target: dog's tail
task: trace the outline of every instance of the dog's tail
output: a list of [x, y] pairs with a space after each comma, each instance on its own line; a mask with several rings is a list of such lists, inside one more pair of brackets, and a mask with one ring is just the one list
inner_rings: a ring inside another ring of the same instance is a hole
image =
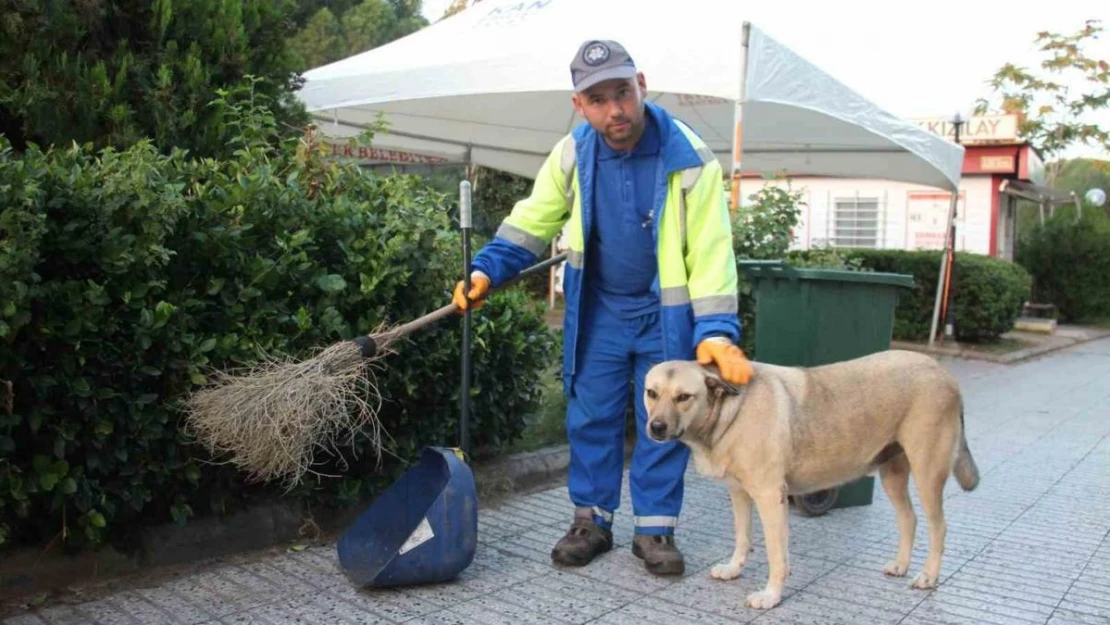
[[979, 471], [968, 446], [964, 421], [964, 407], [962, 397], [960, 403], [960, 441], [954, 465], [953, 472], [959, 485], [966, 491], [972, 491], [978, 486], [980, 479]]

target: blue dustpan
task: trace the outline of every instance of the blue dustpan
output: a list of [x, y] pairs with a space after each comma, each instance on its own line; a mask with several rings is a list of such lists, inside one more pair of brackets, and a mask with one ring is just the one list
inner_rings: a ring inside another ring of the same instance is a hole
[[[337, 543], [338, 557], [347, 578], [362, 587], [385, 587], [439, 583], [453, 579], [471, 564], [476, 551], [478, 500], [472, 471], [462, 458], [469, 453], [471, 316], [472, 308], [463, 311], [460, 404], [460, 450], [430, 446], [423, 449], [420, 459], [361, 514]], [[471, 229], [470, 182], [465, 180], [460, 183], [460, 219], [464, 260], [465, 292], [469, 292], [469, 278], [471, 266], [470, 233]], [[407, 325], [416, 327], [455, 312], [451, 305]], [[528, 273], [553, 265], [560, 258], [553, 258], [522, 272], [504, 284], [514, 281]]]
[[471, 564], [476, 551], [478, 500], [472, 471], [453, 449], [425, 446], [418, 462], [410, 468], [366, 509], [346, 531], [337, 544], [338, 557], [347, 578], [362, 587], [386, 587], [438, 583], [451, 580]]

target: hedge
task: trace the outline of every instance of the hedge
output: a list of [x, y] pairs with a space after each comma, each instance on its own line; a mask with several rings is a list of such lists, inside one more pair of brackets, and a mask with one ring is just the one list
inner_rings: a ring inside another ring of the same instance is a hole
[[[459, 272], [458, 238], [450, 215], [458, 201], [431, 191], [418, 177], [380, 177], [328, 162], [301, 141], [276, 145], [266, 109], [249, 101], [228, 106], [229, 123], [240, 124], [244, 139], [235, 157], [225, 161], [191, 159], [179, 152], [163, 154], [145, 142], [120, 152], [73, 146], [14, 153], [0, 136], [0, 544], [42, 544], [60, 536], [68, 547], [123, 540], [135, 526], [230, 511], [253, 499], [277, 495], [278, 486], [249, 485], [228, 465], [217, 465], [181, 428], [180, 400], [203, 382], [206, 369], [236, 367], [257, 359], [261, 350], [303, 358], [319, 348], [390, 323], [407, 321], [445, 304]], [[334, 459], [315, 469], [342, 477], [306, 479], [289, 494], [315, 506], [343, 506], [365, 497], [396, 478], [424, 444], [457, 444], [459, 323], [453, 318], [411, 336], [378, 375], [382, 425], [390, 437], [380, 471], [364, 437], [341, 449], [346, 466]], [[493, 450], [518, 437], [541, 396], [540, 374], [558, 358], [540, 308], [516, 288], [494, 295], [474, 320], [474, 391], [492, 399], [476, 403], [472, 442], [476, 450]]]
[[[1031, 294], [1031, 276], [1019, 264], [977, 254], [960, 252], [955, 255], [952, 285], [956, 340], [972, 342], [994, 340], [1011, 329]], [[931, 325], [941, 256], [939, 251], [920, 251], [857, 249], [837, 250], [837, 255], [852, 267], [879, 272], [909, 274], [915, 278], [915, 288], [902, 294], [895, 312], [894, 338], [902, 340], [927, 340]], [[828, 250], [790, 251], [788, 258], [803, 262], [817, 255], [828, 255]]]
[[1089, 206], [1080, 219], [1076, 219], [1075, 214], [1064, 211], [1046, 220], [1045, 225], [1037, 224], [1019, 240], [1016, 250], [1016, 260], [1032, 274], [1034, 299], [1038, 302], [1054, 304], [1062, 321], [1080, 322], [1110, 317], [1110, 221], [1104, 212]]

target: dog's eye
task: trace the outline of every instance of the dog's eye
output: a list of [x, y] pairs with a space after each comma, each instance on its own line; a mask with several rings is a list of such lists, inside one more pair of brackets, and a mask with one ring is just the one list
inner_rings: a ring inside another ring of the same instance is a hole
[[648, 397], [652, 400], [657, 399], [657, 394], [655, 390], [651, 389], [647, 389], [646, 393]]
[[676, 402], [682, 403], [689, 401], [693, 396], [687, 393], [682, 393], [676, 396]]

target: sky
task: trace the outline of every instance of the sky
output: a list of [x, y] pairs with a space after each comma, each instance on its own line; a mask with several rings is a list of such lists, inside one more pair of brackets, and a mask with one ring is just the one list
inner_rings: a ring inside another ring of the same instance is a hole
[[[899, 2], [872, 0], [795, 0], [776, 2], [764, 0], [753, 3], [750, 21], [806, 59], [889, 112], [904, 118], [970, 116], [977, 98], [989, 95], [988, 79], [1007, 61], [1035, 69], [1041, 58], [1034, 43], [1037, 32], [1044, 30], [1070, 34], [1082, 28], [1086, 19], [1101, 18], [1107, 30], [1087, 48], [1087, 55], [1110, 61], [1110, 4], [1105, 0], [1039, 0], [1030, 11], [1016, 10], [1017, 2], [993, 0], [931, 0], [927, 2]], [[423, 0], [424, 14], [431, 22], [440, 19], [450, 0]], [[1110, 159], [1110, 154], [1091, 147], [1070, 150], [1064, 157], [1083, 156]], [[1092, 119], [1110, 128], [1110, 110]], [[681, 10], [681, 1], [670, 0], [666, 10]]]

